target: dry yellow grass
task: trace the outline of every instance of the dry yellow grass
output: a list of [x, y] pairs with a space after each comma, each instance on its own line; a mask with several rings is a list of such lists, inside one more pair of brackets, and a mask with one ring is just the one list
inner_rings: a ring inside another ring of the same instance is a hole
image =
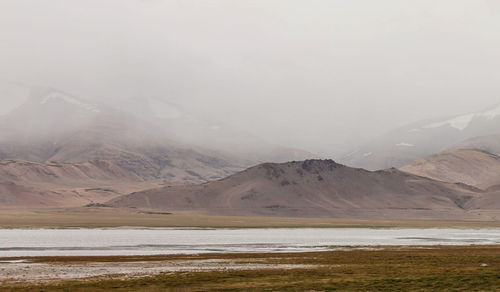
[[[378, 250], [353, 250], [309, 253], [279, 254], [233, 254], [219, 255], [132, 257], [128, 260], [139, 261], [219, 259], [228, 259], [239, 262], [281, 264], [302, 264], [315, 265], [310, 268], [287, 270], [278, 269], [270, 270], [244, 270], [167, 273], [149, 277], [123, 279], [117, 276], [113, 276], [75, 281], [64, 281], [41, 284], [26, 283], [0, 283], [0, 291], [121, 291], [125, 292], [132, 291], [500, 291], [500, 246], [472, 246], [464, 247], [442, 246], [433, 248], [403, 247], [388, 247]], [[81, 258], [40, 258], [35, 260], [41, 262], [47, 262], [57, 265], [75, 262], [114, 261], [118, 262], [127, 261], [127, 257]]]

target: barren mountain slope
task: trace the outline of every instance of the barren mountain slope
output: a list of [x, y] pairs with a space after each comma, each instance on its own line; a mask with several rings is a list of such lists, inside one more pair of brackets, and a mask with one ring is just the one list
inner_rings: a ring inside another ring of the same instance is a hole
[[95, 203], [101, 203], [117, 196], [131, 192], [158, 186], [158, 182], [146, 181], [134, 173], [121, 167], [110, 161], [94, 161], [74, 164], [53, 162], [49, 163], [40, 163], [17, 160], [0, 160], [0, 207], [61, 207], [80, 206]]
[[469, 149], [463, 149], [444, 152], [414, 162], [400, 169], [407, 172], [417, 175], [428, 177], [436, 180], [455, 183], [459, 182], [485, 189], [500, 184], [500, 157], [496, 155], [484, 151]]
[[193, 211], [199, 213], [213, 215], [277, 216], [303, 217], [388, 218], [464, 218], [474, 216], [463, 209], [465, 204], [482, 196], [478, 189], [458, 184], [444, 183], [402, 172], [395, 169], [374, 172], [346, 167], [329, 160], [309, 160], [302, 162], [293, 162], [281, 164], [263, 164], [249, 169], [224, 179], [195, 186], [187, 186], [167, 187], [134, 193], [112, 200], [106, 204], [116, 207], [132, 207], [158, 209], [173, 211]]

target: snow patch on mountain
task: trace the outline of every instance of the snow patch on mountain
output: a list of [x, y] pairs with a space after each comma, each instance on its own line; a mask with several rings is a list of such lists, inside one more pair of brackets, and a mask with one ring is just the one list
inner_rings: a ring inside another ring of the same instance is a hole
[[40, 104], [45, 104], [49, 102], [50, 100], [55, 99], [59, 99], [64, 100], [64, 101], [77, 106], [84, 109], [95, 113], [99, 113], [100, 111], [95, 105], [84, 103], [70, 96], [57, 92], [53, 92], [49, 94], [40, 101]]
[[402, 142], [397, 144], [396, 145], [396, 146], [409, 147], [413, 147], [416, 145], [404, 142]]
[[497, 106], [489, 110], [487, 110], [478, 114], [478, 115], [486, 118], [491, 120], [500, 115], [500, 105], [497, 105]]
[[[448, 125], [459, 130], [463, 130], [468, 127], [471, 122], [474, 118], [481, 117], [486, 119], [491, 120], [495, 118], [500, 115], [500, 105], [498, 105], [491, 109], [482, 112], [476, 113], [472, 113], [458, 116], [452, 119], [441, 122], [432, 123], [421, 127], [424, 129], [433, 128], [437, 128]], [[415, 129], [409, 131], [411, 132], [415, 131]]]
[[465, 114], [467, 115], [462, 115], [452, 119], [441, 122], [432, 123], [424, 126], [422, 128], [426, 129], [433, 128], [437, 128], [448, 125], [449, 126], [457, 129], [461, 131], [468, 127], [470, 123], [473, 119], [475, 116], [475, 114]]

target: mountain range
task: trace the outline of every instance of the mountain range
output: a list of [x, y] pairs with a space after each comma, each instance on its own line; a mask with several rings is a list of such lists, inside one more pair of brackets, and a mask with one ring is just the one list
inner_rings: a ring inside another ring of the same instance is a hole
[[360, 167], [371, 170], [385, 169], [393, 167], [400, 168], [414, 161], [446, 150], [465, 140], [481, 136], [486, 136], [495, 135], [500, 133], [500, 105], [496, 105], [483, 111], [454, 116], [442, 119], [428, 120], [417, 122], [400, 128], [381, 136], [369, 143], [360, 147], [338, 159], [344, 164], [355, 167]]
[[[228, 151], [211, 144], [202, 145], [201, 141], [191, 141], [173, 133], [174, 127], [169, 127], [172, 121], [151, 115], [144, 118], [126, 111], [102, 104], [96, 104], [56, 89], [44, 87], [33, 87], [29, 93], [26, 102], [8, 114], [0, 117], [0, 182], [4, 191], [0, 193], [0, 205], [9, 206], [69, 206], [109, 199], [109, 192], [95, 192], [78, 199], [73, 198], [78, 189], [94, 189], [96, 185], [115, 186], [110, 188], [117, 194], [123, 194], [138, 188], [129, 186], [138, 181], [146, 182], [137, 185], [147, 188], [162, 184], [195, 184], [222, 178], [253, 165], [266, 161], [283, 161], [308, 158], [315, 156], [305, 151], [268, 144], [259, 139], [253, 142], [251, 136], [241, 143], [248, 145], [263, 145], [258, 149], [244, 150], [252, 155], [245, 155], [240, 151]], [[26, 173], [42, 173], [46, 175], [37, 180], [25, 181]], [[177, 125], [186, 124], [184, 128], [193, 130], [193, 126], [184, 117], [176, 121]], [[67, 173], [75, 169], [87, 168], [85, 175], [74, 176]], [[197, 133], [211, 133], [202, 128], [206, 123], [199, 121]], [[108, 165], [109, 169], [100, 169], [104, 165]], [[72, 186], [76, 189], [68, 188], [68, 182]], [[18, 192], [25, 195], [15, 197]]]
[[499, 193], [491, 194], [467, 185], [442, 182], [394, 169], [371, 171], [347, 167], [330, 160], [308, 160], [300, 162], [290, 162], [281, 164], [265, 163], [223, 179], [194, 186], [168, 186], [150, 190], [137, 192], [110, 200], [106, 205], [117, 208], [135, 208], [184, 212], [208, 215], [229, 215], [295, 217], [379, 218], [448, 219], [466, 219], [485, 220], [500, 219], [489, 215], [489, 208], [496, 212], [500, 207], [498, 200], [492, 205], [491, 198], [497, 198]]
[[194, 214], [251, 216], [426, 219], [500, 220], [500, 166], [500, 105], [477, 113], [417, 123], [392, 132], [344, 157], [341, 164], [331, 160], [322, 160], [307, 151], [274, 145], [216, 120], [195, 115], [179, 106], [160, 99], [147, 99], [133, 107], [115, 107], [86, 100], [53, 88], [33, 86], [25, 103], [0, 119], [0, 208], [36, 208], [109, 207], [130, 210], [144, 209]]

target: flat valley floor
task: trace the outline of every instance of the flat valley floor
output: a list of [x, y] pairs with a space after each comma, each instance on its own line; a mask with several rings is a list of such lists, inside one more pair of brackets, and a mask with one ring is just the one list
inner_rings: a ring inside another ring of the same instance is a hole
[[500, 221], [474, 221], [409, 219], [376, 219], [312, 218], [259, 217], [217, 216], [205, 216], [184, 212], [171, 213], [129, 209], [99, 208], [80, 208], [62, 209], [0, 209], [0, 228], [65, 228], [134, 227], [202, 227], [225, 228], [298, 228], [305, 227], [330, 228], [353, 227], [365, 228], [374, 227], [386, 228], [403, 227], [426, 228], [450, 227], [467, 228], [500, 228]]
[[231, 254], [151, 256], [105, 257], [49, 257], [29, 258], [29, 262], [15, 261], [19, 259], [0, 259], [0, 291], [219, 291], [500, 291], [500, 246], [445, 246], [425, 247], [340, 247], [327, 252], [248, 254]]

